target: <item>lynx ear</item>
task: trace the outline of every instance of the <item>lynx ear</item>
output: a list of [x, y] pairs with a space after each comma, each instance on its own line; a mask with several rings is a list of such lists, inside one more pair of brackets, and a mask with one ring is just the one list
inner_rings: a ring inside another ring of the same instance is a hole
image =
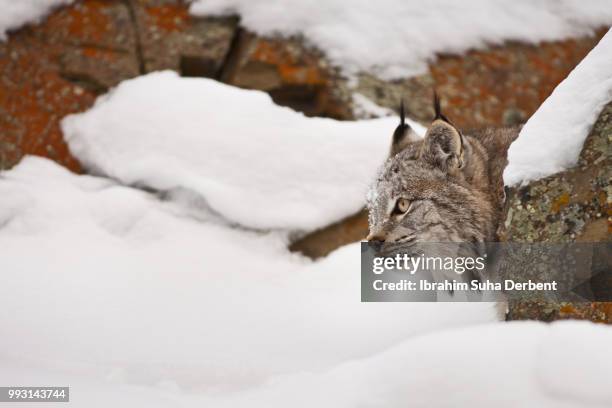
[[453, 173], [462, 168], [464, 164], [464, 142], [463, 137], [459, 130], [441, 113], [440, 102], [436, 93], [434, 91], [434, 102], [435, 118], [426, 133], [421, 151], [420, 158], [431, 165], [439, 168], [445, 172]]
[[390, 157], [392, 157], [403, 150], [405, 148], [411, 143], [420, 139], [414, 130], [405, 122], [405, 113], [403, 100], [401, 100], [400, 107], [400, 124], [396, 128], [393, 135], [392, 143], [390, 153]]

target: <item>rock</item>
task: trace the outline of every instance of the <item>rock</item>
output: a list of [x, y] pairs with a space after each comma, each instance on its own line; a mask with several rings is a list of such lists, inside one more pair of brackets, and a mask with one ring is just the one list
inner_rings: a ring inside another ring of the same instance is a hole
[[33, 36], [48, 44], [80, 47], [93, 46], [100, 49], [113, 50], [120, 52], [132, 52], [136, 44], [135, 33], [129, 11], [123, 1], [86, 0], [77, 2], [73, 5], [57, 9], [38, 25], [29, 29]]
[[516, 242], [556, 242], [605, 241], [611, 239], [612, 223], [609, 218], [612, 214], [611, 202], [612, 198], [612, 188], [610, 184], [612, 177], [612, 149], [610, 144], [612, 136], [612, 102], [604, 108], [586, 140], [577, 166], [568, 170], [531, 183], [526, 186], [510, 190], [507, 199], [507, 212], [503, 230], [499, 232], [504, 240]]
[[123, 80], [134, 77], [139, 75], [138, 63], [132, 54], [106, 50], [93, 47], [80, 47], [63, 54], [60, 60], [59, 68], [62, 76], [71, 82], [79, 85], [97, 95], [105, 93], [111, 88]]
[[237, 27], [238, 18], [198, 18], [190, 16], [185, 2], [176, 0], [128, 0], [127, 3], [133, 16], [138, 35], [138, 45], [143, 64], [142, 71], [147, 72], [168, 69], [178, 71], [187, 76], [200, 76], [214, 78], [218, 78], [223, 65], [231, 46]]
[[511, 303], [509, 312], [507, 316], [507, 320], [536, 320], [550, 322], [555, 320], [570, 319], [589, 320], [594, 322], [612, 324], [612, 303], [606, 302], [580, 303], [570, 303], [564, 302], [558, 303], [539, 301], [524, 301], [520, 302]]
[[293, 252], [299, 252], [306, 256], [314, 259], [326, 256], [335, 249], [348, 244], [364, 239], [368, 233], [368, 219], [367, 212], [365, 209], [336, 223], [329, 226], [308, 234], [292, 243], [289, 248]]
[[85, 110], [93, 104], [96, 96], [106, 92], [121, 81], [153, 70], [166, 69], [180, 70], [185, 74], [217, 77], [227, 56], [236, 28], [237, 19], [195, 19], [188, 15], [187, 4], [179, 0], [126, 0], [120, 1], [84, 0], [55, 10], [49, 17], [38, 25], [25, 27], [11, 34], [7, 42], [0, 42], [0, 69], [2, 76], [0, 99], [0, 124], [3, 130], [0, 136], [0, 169], [10, 168], [26, 154], [35, 154], [50, 158], [75, 171], [81, 171], [78, 162], [70, 154], [63, 140], [59, 123], [66, 114]]
[[25, 154], [34, 154], [48, 157], [64, 165], [74, 171], [79, 171], [79, 164], [70, 154], [62, 136], [58, 121], [67, 114], [80, 111], [90, 106], [94, 100], [94, 94], [88, 90], [63, 78], [58, 68], [58, 60], [53, 47], [44, 44], [27, 31], [12, 35], [10, 41], [0, 43], [0, 71], [2, 75], [0, 98], [0, 169], [12, 168]]
[[70, 154], [62, 137], [59, 121], [67, 114], [85, 110], [94, 102], [95, 96], [124, 79], [138, 75], [138, 61], [133, 52], [135, 46], [134, 33], [127, 8], [120, 2], [89, 0], [58, 9], [39, 25], [26, 27], [10, 35], [8, 41], [0, 43], [0, 70], [2, 74], [2, 91], [0, 95], [0, 122], [5, 125], [0, 140], [0, 169], [10, 168], [26, 154], [34, 154], [48, 157], [75, 171], [81, 170], [79, 164]]
[[141, 74], [139, 57], [136, 52], [137, 46], [136, 31], [133, 24], [129, 8], [123, 2], [91, 1], [78, 2], [73, 6], [59, 9], [32, 32], [42, 43], [53, 45], [53, 52], [59, 60], [58, 69], [63, 77], [74, 83], [78, 83], [96, 94], [101, 94], [124, 79]]
[[431, 119], [433, 115], [432, 94], [435, 87], [434, 78], [428, 73], [420, 76], [392, 81], [385, 81], [372, 75], [362, 72], [359, 76], [356, 91], [364, 95], [377, 104], [397, 111], [399, 106], [399, 101], [403, 99], [407, 116], [423, 124], [427, 124]]
[[[531, 183], [524, 187], [512, 189], [508, 192], [506, 214], [500, 235], [503, 240], [514, 242], [594, 242], [612, 241], [612, 146], [612, 101], [604, 108], [586, 140], [577, 166], [568, 170]], [[542, 320], [561, 318], [581, 318], [612, 323], [612, 309], [604, 303], [569, 304], [548, 302], [516, 302], [511, 304], [510, 319], [536, 318]], [[545, 309], [552, 310], [548, 314]]]
[[277, 104], [290, 107], [311, 116], [323, 116], [341, 119], [352, 119], [351, 95], [348, 91], [346, 83], [337, 70], [329, 65], [322, 53], [306, 45], [304, 41], [298, 38], [281, 39], [277, 38], [260, 38], [245, 30], [240, 30], [234, 49], [228, 58], [226, 68], [219, 79], [233, 85], [250, 89], [256, 89], [268, 92]]

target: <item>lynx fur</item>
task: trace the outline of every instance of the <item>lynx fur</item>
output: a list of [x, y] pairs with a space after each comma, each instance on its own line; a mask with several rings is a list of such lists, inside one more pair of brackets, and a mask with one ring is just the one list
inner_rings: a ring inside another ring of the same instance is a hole
[[433, 242], [490, 242], [496, 240], [496, 232], [503, 207], [504, 195], [502, 173], [507, 161], [507, 151], [510, 144], [518, 135], [519, 128], [490, 129], [464, 134], [441, 113], [437, 96], [434, 102], [436, 116], [422, 139], [405, 123], [403, 105], [401, 109], [400, 123], [394, 132], [390, 155], [368, 193], [367, 201], [370, 233], [367, 239], [388, 243]]

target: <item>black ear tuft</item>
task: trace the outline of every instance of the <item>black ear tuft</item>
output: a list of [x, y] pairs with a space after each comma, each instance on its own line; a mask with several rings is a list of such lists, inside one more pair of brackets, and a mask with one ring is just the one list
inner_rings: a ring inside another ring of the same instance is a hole
[[438, 120], [439, 119], [444, 121], [450, 124], [452, 124], [448, 118], [444, 115], [441, 113], [441, 109], [440, 100], [438, 95], [436, 91], [434, 89], [433, 96], [434, 109], [435, 115], [434, 120]]
[[441, 112], [440, 102], [439, 97], [436, 91], [434, 89], [433, 94], [433, 99], [434, 109], [435, 115], [434, 120], [443, 118]]
[[411, 143], [416, 141], [421, 138], [411, 129], [410, 125], [406, 123], [404, 103], [402, 98], [400, 102], [400, 122], [396, 128], [393, 134], [390, 155], [391, 157], [398, 153], [408, 146]]
[[403, 99], [401, 99], [400, 104], [400, 123], [394, 131], [392, 145], [396, 145], [402, 142], [402, 139], [406, 136], [408, 131], [410, 127], [405, 122], [405, 112]]

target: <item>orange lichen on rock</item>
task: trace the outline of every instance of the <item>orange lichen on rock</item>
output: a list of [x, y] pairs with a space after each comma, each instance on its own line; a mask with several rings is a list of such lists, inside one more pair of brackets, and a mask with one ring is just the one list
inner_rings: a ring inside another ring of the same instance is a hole
[[185, 27], [189, 19], [189, 15], [187, 7], [184, 5], [174, 5], [170, 4], [168, 5], [149, 7], [145, 8], [146, 12], [151, 20], [151, 23], [161, 29], [167, 32], [178, 31]]
[[117, 60], [117, 54], [116, 52], [89, 46], [83, 46], [80, 51], [86, 57], [96, 59], [103, 61], [109, 62], [111, 63]]
[[71, 156], [62, 136], [59, 121], [64, 115], [89, 107], [93, 103], [94, 97], [83, 89], [63, 79], [50, 62], [44, 48], [33, 48], [18, 41], [4, 45], [11, 50], [12, 59], [0, 59], [0, 68], [6, 81], [0, 96], [0, 109], [11, 117], [14, 127], [3, 132], [2, 139], [7, 138], [6, 142], [14, 144], [10, 154], [5, 154], [0, 167], [11, 167], [25, 154], [33, 154], [51, 158], [77, 172], [80, 168], [78, 162]]
[[309, 116], [323, 116], [344, 119], [352, 119], [353, 115], [347, 95], [343, 92], [344, 88], [334, 69], [327, 64], [324, 57], [316, 50], [310, 48], [298, 39], [260, 38], [252, 33], [242, 31], [239, 40], [238, 52], [233, 54], [237, 58], [231, 59], [222, 77], [225, 82], [241, 87], [269, 92], [276, 104], [288, 106]]
[[577, 312], [574, 306], [570, 304], [564, 304], [564, 305], [560, 307], [559, 312], [566, 315], [569, 314], [573, 314], [577, 313]]
[[553, 213], [557, 213], [562, 209], [568, 205], [570, 200], [570, 195], [567, 193], [563, 193], [563, 194], [554, 200], [551, 206], [551, 210]]
[[57, 12], [50, 15], [41, 27], [43, 30], [56, 31], [61, 31], [65, 30], [72, 36], [94, 42], [99, 42], [107, 33], [113, 29], [111, 21], [105, 12], [108, 8], [109, 2], [100, 0], [87, 0], [89, 1], [80, 2], [73, 6], [65, 8]]
[[6, 42], [0, 43], [0, 70], [4, 79], [0, 93], [0, 123], [6, 124], [0, 137], [0, 168], [9, 168], [18, 162], [23, 155], [32, 154], [47, 157], [75, 171], [80, 171], [79, 163], [70, 153], [64, 141], [60, 126], [61, 119], [68, 114], [85, 110], [92, 105], [96, 95], [81, 82], [88, 78], [71, 69], [79, 58], [91, 67], [109, 68], [113, 66], [117, 55], [126, 54], [131, 48], [131, 39], [116, 27], [123, 27], [129, 19], [126, 8], [114, 2], [95, 0], [84, 0], [70, 6], [57, 8], [50, 16], [35, 27], [30, 26], [12, 33]]
[[319, 67], [318, 63], [319, 59], [315, 56], [310, 56], [302, 52], [300, 59], [288, 52], [277, 40], [258, 40], [255, 48], [250, 57], [252, 60], [261, 62], [276, 66], [283, 83], [313, 85], [323, 85], [327, 83], [326, 73]]
[[594, 302], [591, 306], [596, 312], [599, 317], [598, 321], [604, 323], [608, 323], [608, 324], [612, 323], [612, 302]]

